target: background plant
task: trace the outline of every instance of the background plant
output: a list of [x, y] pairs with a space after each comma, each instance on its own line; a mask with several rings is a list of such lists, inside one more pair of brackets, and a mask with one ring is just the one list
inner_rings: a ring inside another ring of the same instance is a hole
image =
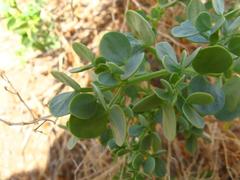
[[57, 41], [58, 43], [57, 37], [54, 32], [54, 24], [49, 19], [43, 18], [42, 4], [45, 2], [36, 0], [24, 5], [24, 7], [20, 6], [19, 5], [16, 0], [8, 0], [4, 1], [5, 9], [2, 13], [6, 21], [7, 27], [9, 30], [20, 35], [21, 37], [21, 44], [26, 48], [30, 48], [44, 52], [50, 49], [57, 47]]
[[[239, 18], [239, 9], [225, 10], [223, 0], [214, 0], [205, 4], [197, 0], [191, 0], [187, 6], [187, 15], [188, 19], [172, 29], [172, 34], [178, 38], [185, 38], [200, 45], [192, 53], [182, 50], [182, 55], [178, 58], [171, 45], [167, 42], [156, 43], [156, 35], [152, 21], [148, 22], [146, 18], [140, 13], [130, 10], [125, 14], [130, 33], [108, 32], [102, 38], [99, 46], [100, 56], [96, 57], [86, 46], [80, 43], [74, 43], [73, 48], [82, 60], [90, 61], [88, 65], [72, 69], [70, 73], [77, 73], [88, 70], [94, 70], [94, 79], [89, 88], [80, 87], [78, 83], [63, 72], [53, 71], [51, 75], [66, 85], [72, 87], [73, 91], [60, 94], [53, 98], [49, 105], [53, 115], [59, 117], [71, 114], [66, 126], [66, 130], [72, 133], [73, 137], [69, 142], [71, 147], [78, 139], [99, 138], [102, 144], [110, 148], [114, 157], [122, 156], [126, 157], [125, 164], [116, 178], [135, 179], [145, 179], [153, 176], [158, 177], [164, 177], [166, 172], [170, 173], [169, 166], [166, 167], [167, 161], [166, 151], [163, 145], [164, 139], [168, 140], [169, 146], [177, 136], [185, 139], [185, 147], [191, 154], [197, 150], [197, 138], [203, 138], [209, 140], [204, 133], [205, 122], [203, 117], [210, 115], [221, 121], [230, 121], [240, 116], [240, 99], [239, 88], [240, 84], [239, 71]], [[159, 71], [152, 71], [149, 60], [150, 56], [159, 63]], [[159, 81], [159, 86], [152, 85], [151, 79]]]

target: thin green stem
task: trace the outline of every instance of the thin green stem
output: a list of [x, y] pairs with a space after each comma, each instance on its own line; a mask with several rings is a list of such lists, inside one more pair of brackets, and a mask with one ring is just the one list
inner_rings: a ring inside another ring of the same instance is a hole
[[[166, 70], [161, 70], [153, 72], [142, 74], [144, 75], [140, 75], [136, 77], [130, 79], [124, 82], [114, 86], [110, 87], [105, 87], [101, 88], [101, 91], [106, 91], [119, 87], [123, 85], [128, 85], [138, 83], [143, 81], [147, 81], [158, 77], [163, 77], [169, 74]], [[92, 88], [81, 88], [79, 92], [91, 92], [93, 91]]]

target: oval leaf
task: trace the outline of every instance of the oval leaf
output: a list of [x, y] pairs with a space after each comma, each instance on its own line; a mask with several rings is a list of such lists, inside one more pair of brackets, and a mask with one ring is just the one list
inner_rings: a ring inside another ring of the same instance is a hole
[[211, 94], [214, 98], [214, 102], [210, 104], [206, 105], [193, 105], [196, 110], [200, 113], [204, 115], [211, 115], [215, 114], [220, 110], [223, 108], [225, 101], [225, 96], [223, 91], [221, 88], [214, 84], [210, 84], [207, 79], [201, 76], [197, 76], [193, 78], [189, 85], [189, 91], [190, 93], [201, 92], [205, 92]]
[[135, 112], [144, 112], [152, 110], [156, 108], [159, 108], [161, 106], [162, 100], [158, 98], [158, 96], [154, 94], [152, 95], [150, 95], [145, 97], [139, 101], [134, 105], [133, 110]]
[[154, 171], [155, 167], [155, 160], [152, 156], [148, 156], [148, 157], [144, 164], [143, 168], [145, 173], [150, 174]]
[[223, 15], [224, 11], [224, 0], [212, 0], [213, 7], [215, 11], [218, 15]]
[[191, 0], [188, 5], [187, 10], [188, 19], [193, 23], [191, 24], [195, 24], [195, 22], [197, 18], [202, 11], [205, 11], [205, 7], [203, 3], [199, 0]]
[[70, 111], [71, 114], [80, 119], [88, 119], [94, 116], [97, 110], [97, 104], [96, 99], [93, 95], [89, 94], [80, 94], [76, 96], [75, 96], [72, 100], [69, 107]]
[[107, 105], [105, 101], [104, 96], [102, 92], [98, 86], [93, 83], [91, 83], [93, 87], [93, 89], [97, 96], [100, 102], [104, 108], [106, 111], [107, 109]]
[[232, 64], [232, 57], [230, 53], [224, 48], [218, 45], [210, 47], [203, 49], [202, 48], [194, 59], [192, 63], [194, 70], [201, 74], [214, 73], [221, 73], [227, 71]]
[[210, 17], [209, 13], [205, 12], [203, 12], [197, 17], [196, 22], [196, 24], [195, 25], [199, 32], [205, 32], [211, 29], [211, 15]]
[[113, 131], [113, 135], [116, 143], [118, 146], [122, 146], [126, 138], [127, 126], [126, 128], [127, 124], [126, 119], [124, 113], [121, 108], [121, 107], [117, 105], [113, 105], [111, 109], [110, 108], [109, 117], [111, 126]]
[[100, 50], [101, 54], [106, 60], [117, 64], [120, 65], [124, 64], [124, 63], [129, 57], [131, 53], [131, 46], [126, 36], [121, 33], [115, 32], [108, 32], [110, 33], [106, 33], [101, 40], [100, 45]]
[[229, 40], [228, 47], [231, 52], [238, 56], [240, 56], [240, 36], [236, 36], [238, 37], [234, 37]]
[[239, 92], [240, 86], [240, 78], [236, 76], [235, 76], [228, 80], [227, 83], [223, 85], [223, 90], [225, 94], [225, 103], [223, 109], [215, 115], [219, 120], [226, 120], [224, 121], [232, 120], [240, 116], [240, 90]]
[[66, 73], [56, 71], [52, 71], [51, 74], [58, 80], [66, 85], [67, 85], [73, 88], [74, 90], [79, 91], [80, 91], [81, 88], [79, 84], [74, 80], [70, 77], [65, 74]]
[[144, 58], [144, 53], [142, 52], [138, 52], [140, 53], [135, 53], [128, 61], [124, 68], [124, 73], [121, 77], [122, 80], [125, 80], [129, 78], [136, 73], [139, 68], [143, 62]]
[[191, 104], [198, 104], [203, 105], [210, 104], [214, 102], [214, 98], [211, 94], [204, 92], [197, 92], [190, 94], [187, 98], [187, 102]]
[[204, 126], [204, 121], [202, 117], [191, 107], [187, 104], [184, 104], [183, 107], [183, 112], [187, 119], [194, 127], [202, 129]]
[[67, 124], [68, 124], [68, 128], [73, 135], [79, 138], [85, 138], [83, 139], [94, 138], [100, 136], [101, 134], [107, 130], [107, 117], [106, 113], [102, 107], [103, 106], [98, 105], [97, 111], [95, 115], [91, 118], [87, 120], [80, 119], [72, 115], [71, 115], [69, 120]]
[[159, 59], [163, 60], [164, 56], [168, 56], [170, 59], [171, 60], [175, 62], [176, 63], [178, 62], [177, 59], [175, 52], [172, 46], [167, 42], [161, 42], [157, 44], [156, 47], [156, 52]]
[[171, 32], [173, 36], [181, 38], [179, 37], [189, 37], [199, 34], [198, 30], [193, 26], [191, 22], [187, 20], [187, 21], [182, 22], [180, 25], [181, 26], [177, 26], [172, 29]]
[[112, 74], [108, 72], [103, 72], [99, 74], [98, 78], [98, 82], [103, 85], [111, 87], [112, 86], [114, 86], [118, 84], [117, 80], [116, 80]]
[[56, 117], [61, 117], [69, 114], [70, 113], [69, 110], [69, 105], [74, 96], [78, 95], [77, 94], [76, 92], [65, 92], [67, 93], [63, 93], [56, 96], [49, 102], [49, 108], [52, 115]]
[[167, 104], [165, 104], [161, 106], [162, 108], [162, 112], [163, 120], [162, 118], [163, 132], [164, 135], [168, 140], [169, 141], [175, 140], [174, 139], [176, 135], [176, 117], [174, 109], [171, 105]]
[[73, 43], [72, 48], [73, 46], [73, 49], [78, 56], [82, 59], [88, 61], [93, 62], [95, 58], [95, 56], [90, 49], [83, 44], [81, 43]]
[[152, 45], [155, 41], [155, 34], [152, 29], [151, 25], [138, 13], [132, 10], [128, 10], [126, 16], [127, 23], [129, 27], [133, 33], [134, 34], [147, 45]]

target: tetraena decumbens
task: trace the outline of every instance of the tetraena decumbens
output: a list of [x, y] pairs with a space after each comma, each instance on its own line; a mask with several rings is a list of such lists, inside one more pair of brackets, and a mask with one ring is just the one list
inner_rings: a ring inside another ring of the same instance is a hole
[[[73, 144], [77, 139], [100, 138], [101, 143], [108, 146], [116, 156], [126, 155], [127, 159], [125, 169], [126, 177], [138, 179], [153, 175], [157, 177], [164, 176], [166, 172], [165, 165], [165, 151], [162, 146], [162, 140], [164, 136], [170, 143], [180, 134], [186, 139], [186, 149], [193, 154], [197, 148], [197, 139], [204, 136], [204, 116], [212, 115], [221, 121], [230, 121], [240, 116], [240, 79], [238, 75], [240, 67], [239, 57], [240, 53], [240, 42], [239, 27], [240, 23], [239, 10], [233, 10], [225, 12], [223, 0], [213, 0], [210, 7], [197, 0], [191, 0], [187, 7], [188, 19], [172, 29], [172, 35], [179, 38], [186, 38], [200, 45], [190, 55], [183, 49], [181, 57], [177, 57], [173, 48], [168, 42], [155, 43], [156, 39], [156, 34], [147, 18], [130, 9], [126, 14], [126, 20], [131, 33], [109, 32], [102, 37], [99, 48], [101, 56], [97, 57], [86, 46], [80, 43], [74, 43], [73, 48], [82, 60], [90, 61], [88, 65], [72, 69], [70, 73], [77, 73], [92, 69], [96, 73], [90, 87], [86, 88], [81, 87], [77, 82], [62, 72], [53, 71], [51, 75], [66, 85], [72, 87], [73, 91], [60, 94], [53, 98], [50, 103], [50, 110], [54, 116], [59, 117], [70, 114], [70, 117], [66, 125], [66, 129], [71, 132], [75, 139], [70, 139]], [[153, 59], [159, 63], [159, 70], [151, 71], [148, 54], [152, 54]], [[159, 82], [158, 86], [152, 85], [153, 78]], [[203, 43], [209, 46], [201, 47]]]

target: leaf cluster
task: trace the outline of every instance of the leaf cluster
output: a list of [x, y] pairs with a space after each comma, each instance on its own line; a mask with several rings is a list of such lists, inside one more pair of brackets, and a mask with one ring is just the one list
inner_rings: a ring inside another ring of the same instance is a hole
[[[168, 42], [156, 42], [156, 34], [152, 24], [140, 13], [130, 10], [126, 13], [126, 19], [130, 32], [126, 33], [114, 32], [108, 32], [102, 37], [99, 47], [100, 53], [98, 57], [82, 43], [74, 43], [73, 48], [81, 60], [88, 61], [88, 65], [72, 69], [70, 73], [78, 73], [90, 70], [94, 72], [94, 79], [89, 88], [83, 88], [74, 80], [62, 72], [55, 71], [51, 73], [55, 78], [74, 90], [63, 93], [53, 98], [50, 103], [50, 110], [54, 116], [59, 117], [70, 114], [70, 117], [66, 125], [67, 130], [77, 139], [99, 138], [102, 144], [108, 146], [116, 157], [126, 155], [126, 165], [123, 171], [126, 178], [144, 179], [152, 176], [161, 177], [165, 175], [166, 151], [162, 145], [163, 137], [170, 142], [180, 135], [185, 139], [187, 151], [194, 153], [197, 149], [197, 138], [204, 138], [205, 116], [210, 115], [221, 121], [231, 121], [240, 116], [240, 93], [239, 62], [240, 46], [238, 33], [240, 22], [239, 17], [235, 15], [237, 10], [224, 11], [224, 0], [213, 0], [208, 7], [199, 0], [191, 0], [187, 6], [188, 19], [172, 29], [173, 36], [180, 38], [185, 38], [200, 45], [191, 53], [184, 50], [179, 58], [172, 47]], [[159, 70], [155, 71], [151, 70], [150, 57], [159, 63]], [[159, 86], [154, 86], [151, 82], [152, 78], [159, 82]], [[163, 136], [159, 134], [160, 125]]]

